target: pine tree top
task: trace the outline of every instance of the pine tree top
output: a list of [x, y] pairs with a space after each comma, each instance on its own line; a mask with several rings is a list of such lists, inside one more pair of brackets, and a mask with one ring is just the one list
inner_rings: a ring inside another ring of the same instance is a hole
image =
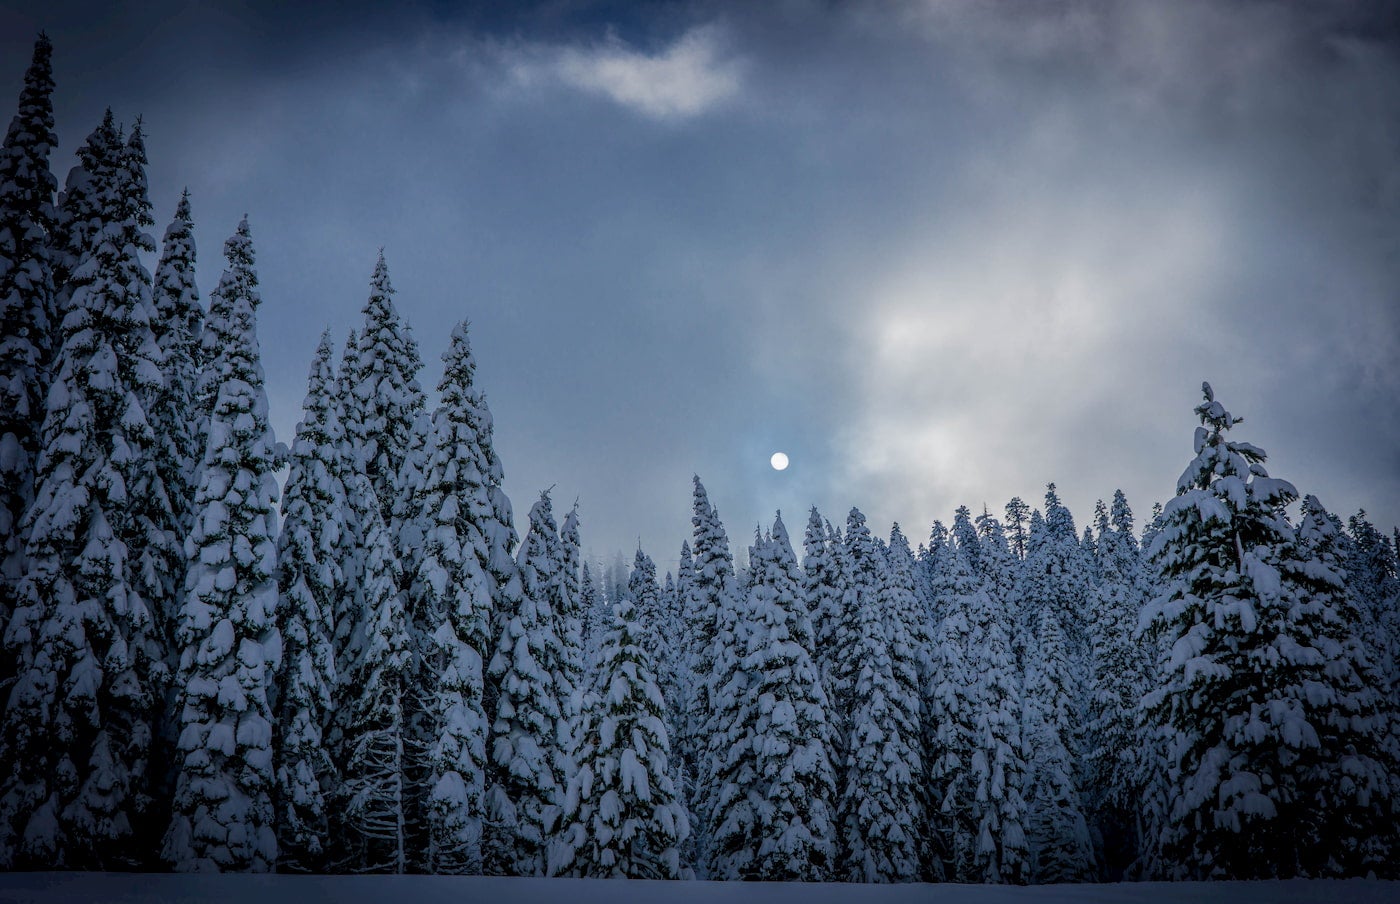
[[47, 225], [53, 218], [52, 201], [57, 182], [49, 167], [49, 156], [57, 144], [52, 103], [53, 82], [51, 61], [52, 45], [42, 32], [35, 43], [31, 64], [26, 72], [17, 110], [8, 127], [0, 160], [0, 196], [5, 199], [4, 210], [27, 210]]

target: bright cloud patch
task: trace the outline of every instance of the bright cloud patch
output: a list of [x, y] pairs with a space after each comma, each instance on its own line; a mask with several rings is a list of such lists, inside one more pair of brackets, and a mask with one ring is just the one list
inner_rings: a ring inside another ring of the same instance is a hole
[[567, 83], [579, 89], [608, 97], [616, 102], [658, 119], [680, 118], [698, 115], [736, 94], [740, 84], [739, 68], [736, 61], [724, 57], [718, 32], [713, 26], [690, 30], [669, 48], [654, 56], [633, 50], [616, 41], [586, 49], [570, 48], [563, 50], [557, 62], [557, 75]]

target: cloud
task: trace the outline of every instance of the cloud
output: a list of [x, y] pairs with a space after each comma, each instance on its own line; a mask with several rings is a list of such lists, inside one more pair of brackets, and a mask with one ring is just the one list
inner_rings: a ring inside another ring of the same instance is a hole
[[721, 30], [715, 25], [705, 25], [687, 31], [669, 47], [653, 55], [635, 50], [614, 37], [592, 47], [559, 46], [523, 51], [511, 74], [520, 82], [533, 83], [550, 77], [578, 90], [608, 98], [618, 104], [660, 121], [695, 117], [726, 102], [738, 93], [742, 81], [740, 61], [726, 55]]

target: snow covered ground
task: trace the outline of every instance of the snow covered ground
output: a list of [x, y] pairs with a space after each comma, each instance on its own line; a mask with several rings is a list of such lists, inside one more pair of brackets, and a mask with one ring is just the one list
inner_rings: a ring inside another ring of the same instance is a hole
[[74, 873], [0, 874], [0, 903], [29, 904], [96, 902], [115, 904], [212, 904], [252, 902], [258, 904], [290, 904], [394, 902], [400, 904], [469, 904], [475, 902], [514, 904], [656, 904], [848, 904], [1096, 904], [1157, 904], [1161, 902], [1208, 904], [1388, 904], [1400, 901], [1400, 883], [1361, 880], [1192, 883], [1156, 883], [1015, 887], [980, 885], [879, 885], [687, 882], [403, 876], [321, 877], [248, 875], [175, 875]]

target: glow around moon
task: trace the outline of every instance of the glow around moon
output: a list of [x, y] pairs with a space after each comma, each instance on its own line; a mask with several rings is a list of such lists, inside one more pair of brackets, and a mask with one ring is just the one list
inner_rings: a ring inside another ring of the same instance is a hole
[[784, 452], [774, 452], [770, 459], [770, 463], [773, 469], [779, 471], [785, 470], [789, 464], [789, 458]]

